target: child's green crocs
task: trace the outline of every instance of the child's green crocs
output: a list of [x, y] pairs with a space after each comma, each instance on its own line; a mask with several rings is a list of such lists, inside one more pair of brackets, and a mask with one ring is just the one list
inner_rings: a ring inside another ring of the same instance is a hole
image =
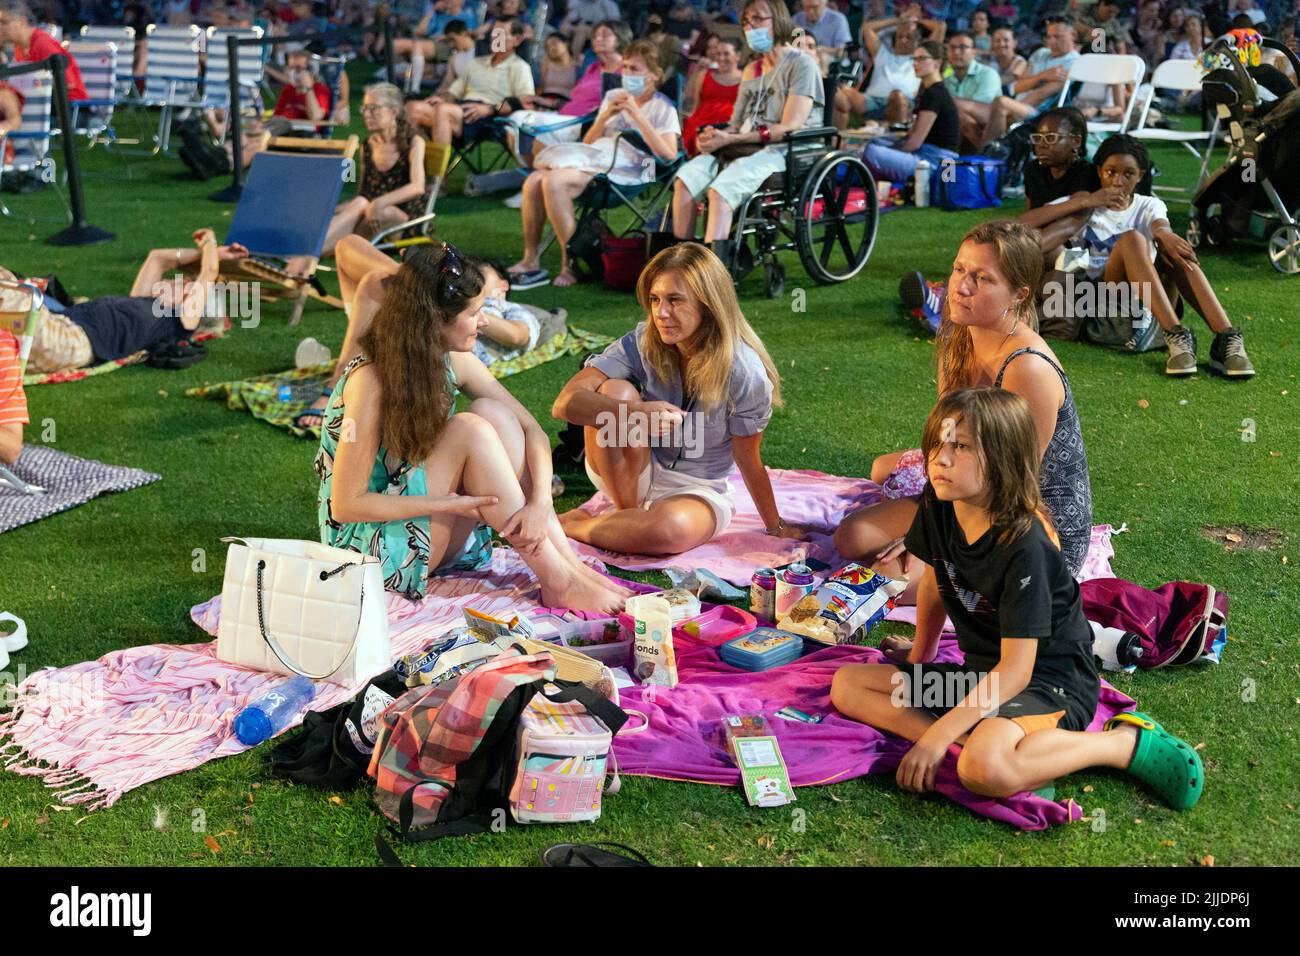
[[1127, 772], [1147, 783], [1168, 803], [1176, 809], [1185, 810], [1195, 805], [1201, 796], [1204, 782], [1204, 768], [1199, 754], [1184, 741], [1170, 734], [1160, 725], [1148, 716], [1138, 712], [1120, 713], [1107, 721], [1103, 729], [1109, 730], [1120, 724], [1131, 724], [1138, 728], [1137, 744]]

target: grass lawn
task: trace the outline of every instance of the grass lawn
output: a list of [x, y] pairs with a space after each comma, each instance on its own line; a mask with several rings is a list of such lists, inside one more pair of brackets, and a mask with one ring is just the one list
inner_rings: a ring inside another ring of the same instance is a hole
[[[1118, 773], [1086, 772], [1058, 781], [1058, 792], [1106, 819], [1026, 835], [943, 800], [902, 794], [888, 775], [798, 791], [803, 828], [784, 810], [751, 809], [739, 790], [630, 777], [596, 825], [528, 828], [407, 848], [403, 859], [428, 865], [533, 864], [545, 845], [572, 839], [623, 841], [664, 864], [1010, 864], [1193, 865], [1209, 854], [1220, 864], [1300, 863], [1296, 784], [1300, 687], [1300, 592], [1296, 572], [1299, 358], [1295, 341], [1300, 279], [1275, 274], [1260, 245], [1243, 244], [1202, 256], [1231, 318], [1243, 328], [1258, 377], [1234, 384], [1203, 373], [1185, 382], [1165, 378], [1162, 352], [1135, 358], [1080, 344], [1052, 343], [1070, 373], [1088, 442], [1096, 520], [1130, 528], [1115, 539], [1115, 573], [1151, 587], [1174, 578], [1209, 582], [1231, 594], [1230, 640], [1221, 665], [1115, 676], [1112, 682], [1201, 750], [1207, 770], [1206, 794], [1194, 811], [1176, 814]], [[125, 646], [201, 640], [187, 610], [221, 590], [225, 535], [316, 538], [313, 445], [212, 402], [183, 397], [186, 387], [285, 369], [301, 336], [313, 335], [338, 350], [343, 316], [312, 303], [299, 329], [287, 328], [287, 304], [264, 305], [261, 324], [213, 343], [209, 360], [179, 373], [134, 367], [78, 383], [31, 388], [31, 442], [52, 422], [61, 451], [161, 472], [161, 483], [92, 503], [0, 537], [0, 607], [26, 618], [33, 642], [9, 668], [71, 665]], [[787, 404], [773, 419], [764, 444], [767, 464], [862, 476], [878, 453], [914, 446], [934, 397], [933, 346], [897, 308], [896, 281], [905, 268], [945, 274], [962, 232], [989, 214], [910, 209], [884, 216], [871, 260], [857, 280], [836, 287], [814, 287], [791, 252], [785, 300], [765, 300], [757, 273], [741, 287], [742, 304], [784, 375]], [[36, 780], [0, 773], [0, 865], [371, 864], [380, 823], [367, 787], [337, 796], [275, 781], [262, 768], [269, 745], [131, 791], [110, 811], [61, 812]], [[117, 242], [78, 250], [44, 245], [58, 223], [26, 221], [26, 215], [58, 215], [54, 194], [4, 197], [15, 215], [0, 221], [0, 262], [21, 274], [57, 274], [73, 295], [125, 294], [147, 248], [186, 245], [192, 229], [211, 224], [222, 236], [234, 208], [205, 198], [222, 183], [196, 183], [177, 160], [131, 157], [131, 179], [98, 150], [84, 160], [90, 221], [119, 233]], [[439, 234], [463, 247], [514, 261], [519, 251], [519, 214], [491, 200], [466, 200], [456, 190], [439, 205]], [[586, 286], [525, 292], [523, 300], [567, 308], [576, 325], [616, 336], [639, 318], [633, 297]], [[554, 436], [549, 404], [576, 364], [569, 358], [514, 377], [506, 383]], [[1203, 532], [1210, 525], [1282, 532], [1282, 543], [1270, 550], [1228, 550]], [[1193, 168], [1170, 147], [1158, 154], [1169, 178], [1187, 182]], [[222, 849], [215, 855], [191, 824], [201, 816]], [[1206, 362], [1210, 337], [1203, 324], [1191, 318]], [[191, 570], [195, 548], [208, 552], [206, 573]], [[793, 311], [791, 294], [805, 287], [807, 311]], [[586, 489], [574, 486], [560, 505], [571, 506]], [[1252, 419], [1256, 441], [1242, 440]]]

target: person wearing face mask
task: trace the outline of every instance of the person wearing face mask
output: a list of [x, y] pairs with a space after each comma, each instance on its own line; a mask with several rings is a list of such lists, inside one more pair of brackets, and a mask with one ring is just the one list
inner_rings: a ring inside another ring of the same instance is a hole
[[[381, 561], [387, 590], [422, 600], [431, 577], [457, 570], [483, 570], [492, 564], [492, 529], [508, 541], [538, 579], [543, 605], [617, 614], [629, 592], [580, 562], [558, 523], [551, 497], [551, 452], [549, 438], [531, 415], [471, 352], [485, 321], [482, 275], [453, 248], [445, 245], [415, 249], [388, 281], [386, 299], [360, 343], [362, 353], [345, 368], [329, 399], [314, 468], [319, 479], [318, 518], [322, 543], [375, 556]], [[455, 411], [458, 392], [471, 399], [466, 411]]]
[[[722, 261], [731, 261], [730, 231], [735, 210], [771, 176], [785, 170], [786, 148], [780, 144], [789, 132], [823, 125], [824, 85], [815, 59], [791, 47], [795, 27], [782, 0], [748, 0], [740, 17], [748, 45], [758, 56], [745, 67], [732, 116], [726, 128], [702, 127], [697, 139], [701, 154], [679, 169], [675, 183], [672, 208], [674, 236], [681, 240], [694, 236], [697, 202], [707, 196], [708, 216], [705, 232]], [[726, 154], [734, 146], [734, 155]]]
[[[582, 139], [592, 149], [579, 152], [558, 145], [550, 158], [545, 150], [536, 157], [536, 168], [524, 183], [521, 209], [524, 240], [523, 256], [509, 271], [512, 286], [523, 290], [547, 283], [549, 274], [540, 267], [540, 247], [544, 225], [549, 220], [561, 250], [561, 268], [554, 281], [557, 288], [572, 285], [578, 281], [569, 264], [567, 244], [576, 227], [574, 202], [597, 173], [604, 173], [615, 183], [626, 187], [654, 181], [656, 159], [667, 163], [678, 155], [681, 126], [674, 103], [657, 90], [664, 77], [654, 45], [642, 39], [629, 46], [624, 56], [620, 88], [607, 93], [593, 124]], [[624, 130], [636, 130], [653, 155], [648, 154], [617, 135]]]
[[683, 142], [688, 155], [693, 157], [699, 153], [697, 135], [703, 127], [718, 124], [727, 124], [732, 114], [742, 78], [742, 72], [739, 66], [740, 41], [733, 37], [711, 37], [709, 47], [713, 66], [696, 73], [684, 99], [692, 105], [683, 128]]
[[579, 507], [559, 517], [567, 534], [576, 540], [623, 553], [678, 554], [707, 542], [727, 528], [736, 510], [728, 476], [737, 468], [769, 535], [806, 540], [808, 528], [787, 523], [780, 514], [759, 447], [775, 406], [781, 406], [780, 377], [763, 344], [741, 312], [731, 277], [722, 262], [701, 244], [689, 242], [663, 250], [642, 271], [636, 292], [646, 320], [595, 357], [565, 385], [553, 404], [552, 416], [584, 428], [586, 471], [594, 486], [612, 500], [615, 509], [594, 515]]

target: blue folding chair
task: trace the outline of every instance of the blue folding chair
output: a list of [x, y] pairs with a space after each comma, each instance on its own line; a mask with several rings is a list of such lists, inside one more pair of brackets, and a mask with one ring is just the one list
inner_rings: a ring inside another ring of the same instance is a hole
[[[240, 244], [249, 249], [250, 257], [221, 263], [223, 274], [246, 279], [252, 277], [272, 284], [272, 298], [291, 297], [296, 301], [290, 324], [298, 324], [308, 296], [341, 309], [343, 301], [326, 293], [314, 273], [340, 195], [349, 161], [342, 155], [289, 154], [268, 152], [255, 155], [225, 241]], [[312, 268], [306, 275], [291, 275], [283, 268], [283, 260], [300, 257], [310, 259]]]

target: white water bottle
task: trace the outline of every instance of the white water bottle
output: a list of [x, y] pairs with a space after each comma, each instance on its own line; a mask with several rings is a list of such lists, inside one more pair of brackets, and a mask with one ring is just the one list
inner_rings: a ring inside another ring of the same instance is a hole
[[916, 207], [922, 208], [930, 206], [930, 181], [931, 165], [927, 160], [919, 159], [916, 164], [914, 178], [914, 202]]

